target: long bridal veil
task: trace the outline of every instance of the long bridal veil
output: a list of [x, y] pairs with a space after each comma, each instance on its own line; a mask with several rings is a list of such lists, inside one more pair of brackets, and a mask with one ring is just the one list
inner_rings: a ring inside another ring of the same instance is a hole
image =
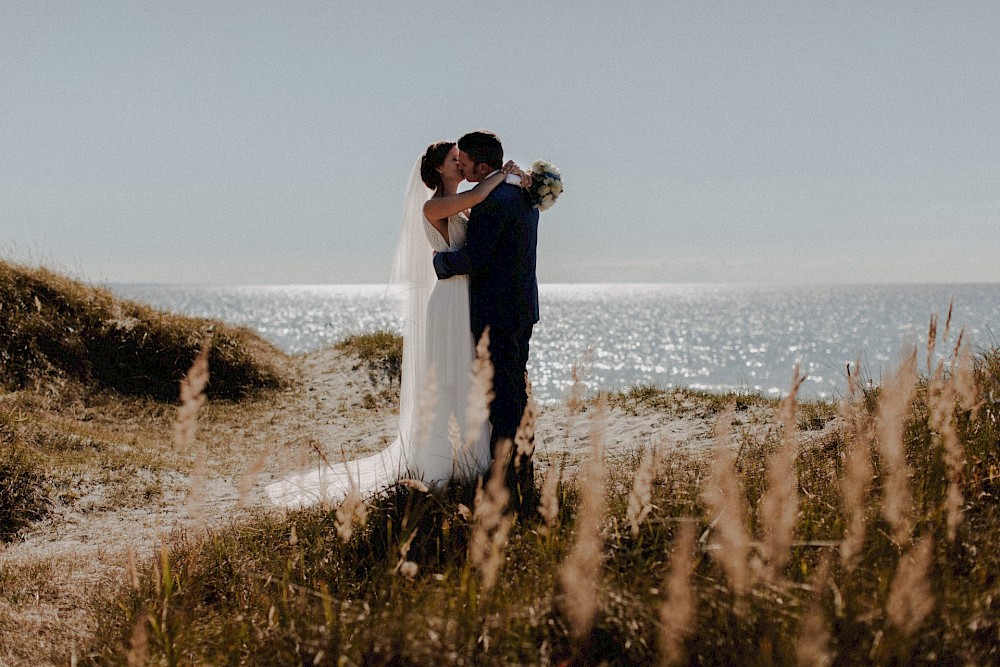
[[403, 344], [398, 430], [396, 440], [382, 451], [368, 457], [334, 465], [319, 464], [317, 468], [285, 478], [266, 487], [267, 495], [274, 504], [290, 507], [310, 505], [322, 500], [339, 501], [354, 487], [363, 496], [372, 495], [394, 484], [412, 468], [414, 457], [415, 404], [418, 398], [421, 369], [427, 368], [426, 320], [428, 302], [436, 281], [430, 250], [423, 231], [423, 206], [432, 194], [420, 179], [420, 161], [419, 157], [411, 172], [405, 195], [401, 228], [386, 296], [395, 302], [403, 318]]
[[414, 418], [415, 406], [422, 387], [421, 371], [428, 367], [426, 331], [428, 302], [437, 280], [423, 224], [423, 206], [433, 194], [422, 181], [420, 174], [421, 158], [418, 158], [412, 168], [405, 195], [400, 235], [395, 251], [387, 294], [399, 307], [403, 318], [403, 341], [402, 368], [400, 384], [399, 425], [397, 440], [407, 461], [412, 461], [417, 425]]

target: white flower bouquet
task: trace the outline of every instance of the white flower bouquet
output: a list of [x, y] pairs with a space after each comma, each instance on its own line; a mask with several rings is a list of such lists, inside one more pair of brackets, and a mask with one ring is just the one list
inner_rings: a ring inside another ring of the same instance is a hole
[[541, 212], [552, 206], [563, 191], [562, 177], [557, 167], [548, 161], [539, 160], [532, 163], [531, 170], [532, 181], [529, 192], [535, 205]]

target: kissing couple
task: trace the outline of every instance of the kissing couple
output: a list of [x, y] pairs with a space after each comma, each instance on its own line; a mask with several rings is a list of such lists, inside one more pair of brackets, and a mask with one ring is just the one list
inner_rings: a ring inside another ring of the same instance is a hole
[[[428, 485], [486, 476], [492, 468], [504, 474], [513, 509], [526, 516], [535, 510], [536, 501], [531, 436], [513, 452], [513, 443], [527, 405], [526, 368], [533, 325], [539, 320], [536, 256], [539, 209], [529, 189], [531, 178], [511, 162], [504, 164], [501, 140], [492, 132], [481, 130], [468, 133], [455, 142], [442, 141], [431, 144], [413, 167], [405, 196], [401, 231], [393, 262], [390, 295], [401, 296], [405, 304], [398, 435], [390, 446], [371, 456], [294, 475], [269, 485], [266, 490], [273, 503], [291, 507], [344, 498], [352, 490], [369, 497], [408, 477]], [[477, 184], [464, 192], [457, 191], [463, 180]], [[492, 366], [491, 388], [485, 357], [486, 350]]]

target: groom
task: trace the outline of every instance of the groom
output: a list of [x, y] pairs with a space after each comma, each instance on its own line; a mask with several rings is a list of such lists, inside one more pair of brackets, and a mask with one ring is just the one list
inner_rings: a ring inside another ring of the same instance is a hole
[[[525, 377], [532, 327], [539, 319], [536, 259], [538, 214], [525, 189], [503, 182], [481, 203], [471, 209], [466, 245], [458, 250], [439, 253], [433, 258], [437, 277], [442, 279], [461, 274], [470, 275], [470, 309], [472, 334], [477, 342], [488, 326], [490, 358], [494, 366], [494, 399], [490, 407], [490, 419], [492, 426], [491, 451], [496, 458], [498, 440], [513, 440], [527, 403]], [[499, 138], [491, 132], [480, 130], [465, 135], [458, 140], [460, 170], [465, 180], [475, 183], [485, 179], [503, 166], [503, 150]], [[523, 516], [532, 515], [537, 504], [531, 455], [518, 461], [515, 453], [508, 465], [506, 482], [511, 494], [513, 508]]]

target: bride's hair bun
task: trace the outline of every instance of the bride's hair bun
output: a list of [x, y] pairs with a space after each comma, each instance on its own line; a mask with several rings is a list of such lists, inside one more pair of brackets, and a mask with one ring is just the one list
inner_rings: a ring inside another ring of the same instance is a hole
[[442, 185], [441, 175], [437, 170], [443, 163], [451, 149], [455, 146], [455, 142], [449, 141], [439, 141], [429, 146], [422, 158], [420, 172], [421, 178], [425, 185], [432, 190], [435, 190]]

